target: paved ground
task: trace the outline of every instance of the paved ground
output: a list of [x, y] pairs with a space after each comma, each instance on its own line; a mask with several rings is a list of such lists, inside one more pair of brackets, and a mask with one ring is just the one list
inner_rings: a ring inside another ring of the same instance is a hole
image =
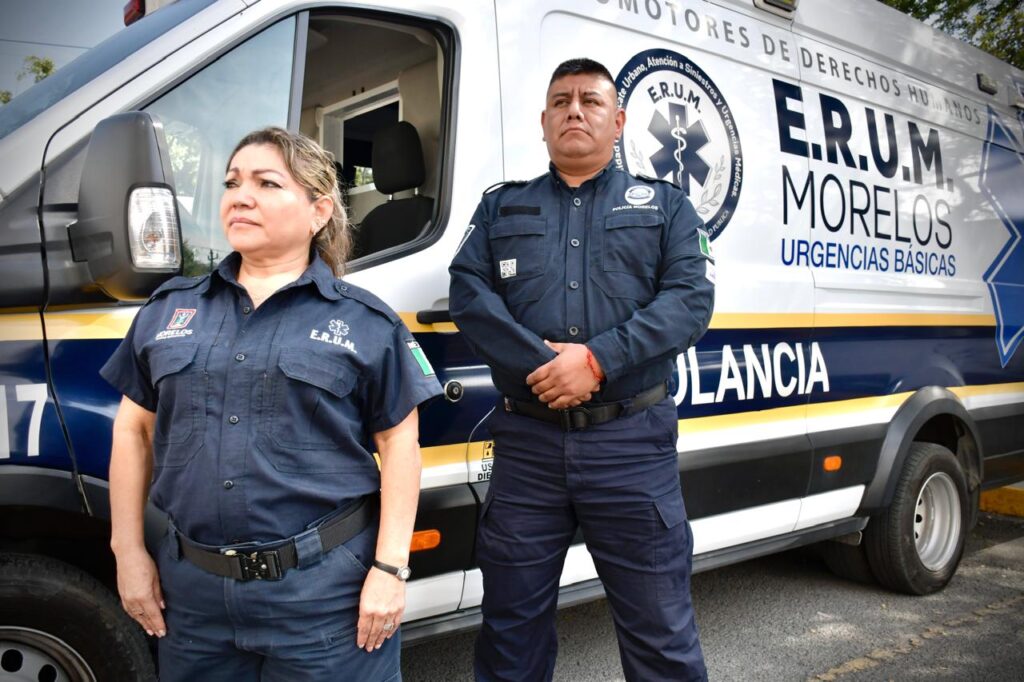
[[[926, 597], [908, 597], [838, 579], [808, 552], [790, 552], [694, 576], [693, 593], [711, 680], [837, 680], [853, 682], [891, 680], [974, 680], [997, 681], [1024, 680], [1024, 519], [983, 513], [973, 533], [957, 576], [944, 592]], [[604, 600], [562, 611], [559, 618], [560, 651], [555, 680], [609, 681], [622, 679], [612, 625]], [[406, 682], [471, 680], [472, 633], [407, 648], [403, 653], [403, 675]]]

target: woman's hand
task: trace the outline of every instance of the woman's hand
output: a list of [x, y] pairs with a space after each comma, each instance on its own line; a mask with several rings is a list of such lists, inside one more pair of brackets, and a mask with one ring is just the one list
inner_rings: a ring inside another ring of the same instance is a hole
[[405, 607], [405, 583], [394, 576], [378, 569], [371, 568], [364, 583], [360, 600], [359, 616], [356, 642], [357, 646], [369, 652], [379, 649], [385, 640], [391, 638], [398, 630]]
[[145, 629], [148, 635], [162, 637], [166, 634], [166, 628], [162, 613], [165, 607], [156, 566], [153, 560], [143, 547], [117, 554], [117, 585], [123, 608], [137, 622]]

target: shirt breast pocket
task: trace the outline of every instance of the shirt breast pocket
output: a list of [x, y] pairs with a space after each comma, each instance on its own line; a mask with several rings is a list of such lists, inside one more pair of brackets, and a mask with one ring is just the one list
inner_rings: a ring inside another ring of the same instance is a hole
[[274, 467], [281, 471], [296, 473], [329, 473], [342, 471], [351, 467], [353, 460], [348, 450], [359, 441], [362, 430], [358, 408], [350, 395], [357, 381], [357, 368], [342, 355], [330, 356], [309, 351], [282, 350], [277, 363], [277, 371], [270, 374], [273, 385], [269, 417], [266, 422], [268, 430], [266, 441], [269, 445], [264, 452]]
[[658, 212], [651, 211], [642, 213], [626, 213], [606, 217], [602, 234], [603, 242], [601, 250], [602, 271], [608, 284], [606, 293], [614, 297], [624, 297], [648, 302], [653, 296], [661, 260], [661, 240], [664, 217]]
[[546, 219], [542, 217], [518, 216], [498, 221], [491, 226], [489, 234], [494, 270], [494, 280], [510, 305], [539, 299], [543, 292], [543, 278], [539, 277], [545, 271], [549, 254], [546, 249]]
[[151, 351], [148, 357], [151, 381], [158, 395], [153, 441], [156, 466], [181, 466], [188, 462], [202, 444], [205, 414], [206, 374], [195, 365], [198, 343], [177, 341], [158, 346]]

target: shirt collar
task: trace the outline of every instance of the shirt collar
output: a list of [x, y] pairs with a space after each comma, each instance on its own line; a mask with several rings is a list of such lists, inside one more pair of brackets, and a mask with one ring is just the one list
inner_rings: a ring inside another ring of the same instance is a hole
[[553, 162], [549, 162], [549, 174], [557, 186], [572, 191], [586, 187], [593, 182], [595, 186], [600, 187], [612, 174], [614, 162], [614, 155], [606, 165], [599, 172], [576, 188], [569, 187], [562, 178], [559, 173]]
[[[287, 287], [292, 287], [313, 284], [321, 295], [328, 300], [337, 300], [342, 297], [337, 286], [338, 281], [331, 269], [314, 248], [311, 252], [311, 261], [309, 265], [300, 277]], [[221, 261], [211, 275], [216, 275], [222, 282], [238, 286], [237, 275], [241, 261], [241, 255], [237, 252], [232, 252]]]

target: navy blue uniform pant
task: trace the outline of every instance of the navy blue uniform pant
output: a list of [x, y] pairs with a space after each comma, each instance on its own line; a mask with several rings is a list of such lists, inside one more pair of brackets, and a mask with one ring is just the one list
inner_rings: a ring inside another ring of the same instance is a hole
[[299, 548], [301, 567], [287, 571], [282, 580], [241, 582], [207, 573], [179, 555], [176, 538], [168, 534], [159, 552], [158, 564], [166, 608], [167, 635], [159, 641], [158, 659], [161, 682], [311, 682], [345, 680], [400, 681], [400, 637], [398, 633], [371, 654], [355, 646], [358, 607], [362, 586], [375, 552], [377, 528], [374, 523], [354, 538], [324, 554], [319, 554], [319, 538], [314, 538], [316, 547]]
[[624, 673], [628, 680], [704, 680], [706, 673], [690, 596], [692, 540], [680, 489], [676, 452], [677, 412], [671, 399], [648, 409], [583, 431], [565, 433], [556, 425], [505, 412], [500, 405], [487, 423], [495, 441], [494, 467], [478, 533], [477, 558], [484, 578], [483, 623], [476, 645], [475, 672], [477, 680], [551, 680], [557, 649], [555, 621], [558, 584], [566, 553], [577, 528], [581, 529], [611, 607]]

